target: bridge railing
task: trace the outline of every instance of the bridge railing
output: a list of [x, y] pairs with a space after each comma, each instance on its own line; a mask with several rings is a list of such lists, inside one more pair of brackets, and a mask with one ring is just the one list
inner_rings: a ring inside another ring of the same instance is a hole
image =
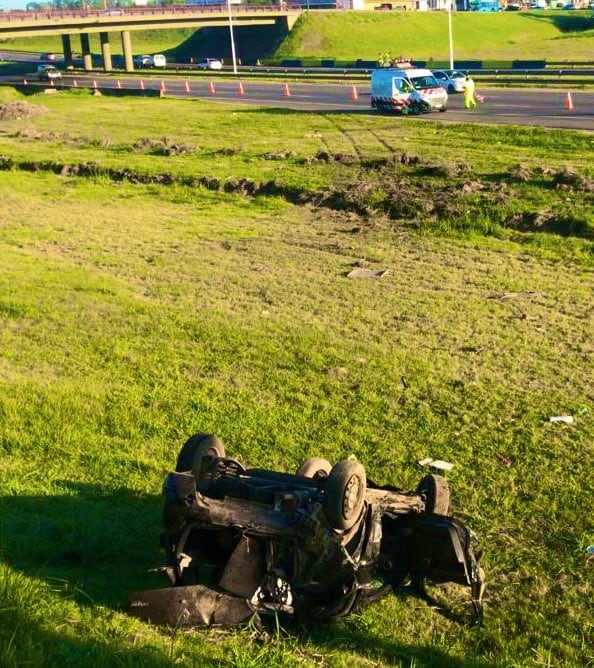
[[[192, 15], [199, 14], [228, 13], [228, 4], [223, 2], [200, 5], [158, 5], [100, 9], [79, 7], [71, 8], [50, 8], [38, 11], [16, 10], [0, 12], [0, 23], [17, 23], [21, 22], [72, 19], [146, 16], [175, 15]], [[240, 5], [231, 4], [232, 14], [242, 14], [272, 12], [301, 11], [300, 3], [284, 2], [282, 4]]]

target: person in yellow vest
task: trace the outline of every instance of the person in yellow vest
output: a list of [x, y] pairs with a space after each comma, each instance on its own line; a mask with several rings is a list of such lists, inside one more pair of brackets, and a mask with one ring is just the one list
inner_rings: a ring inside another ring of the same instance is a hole
[[464, 86], [464, 106], [468, 109], [476, 107], [475, 92], [475, 84], [473, 79], [467, 74]]

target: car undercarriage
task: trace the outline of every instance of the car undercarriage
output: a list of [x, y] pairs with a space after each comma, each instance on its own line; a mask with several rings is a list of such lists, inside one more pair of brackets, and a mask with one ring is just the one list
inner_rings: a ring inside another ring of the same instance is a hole
[[161, 545], [167, 558], [161, 569], [167, 576], [171, 587], [132, 593], [129, 600], [131, 613], [153, 623], [176, 627], [227, 626], [279, 617], [283, 624], [294, 622], [305, 626], [349, 614], [386, 595], [401, 590], [426, 596], [425, 583], [454, 583], [468, 590], [467, 604], [473, 620], [481, 620], [484, 580], [474, 534], [460, 521], [449, 515], [449, 488], [443, 476], [430, 474], [423, 477], [413, 492], [388, 485], [380, 486], [367, 479], [363, 465], [349, 458], [332, 465], [318, 456], [304, 461], [295, 474], [246, 467], [226, 456], [224, 444], [217, 436], [198, 433], [187, 440], [178, 457], [175, 469], [164, 480]]

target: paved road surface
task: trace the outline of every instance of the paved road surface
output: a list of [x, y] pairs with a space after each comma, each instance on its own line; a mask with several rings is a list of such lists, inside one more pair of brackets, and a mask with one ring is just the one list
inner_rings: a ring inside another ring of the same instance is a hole
[[[325, 84], [266, 82], [252, 80], [242, 81], [242, 90], [236, 81], [211, 79], [204, 75], [192, 77], [186, 79], [148, 74], [142, 78], [144, 88], [154, 90], [163, 89], [165, 96], [205, 98], [223, 102], [230, 101], [248, 104], [327, 112], [346, 112], [366, 114], [377, 114], [370, 107], [368, 85], [336, 84]], [[571, 91], [573, 110], [566, 110], [565, 105], [568, 91], [531, 89], [479, 89], [485, 100], [474, 110], [464, 110], [461, 95], [451, 95], [448, 112], [423, 115], [422, 120], [441, 121], [457, 121], [502, 124], [513, 124], [594, 131], [594, 92]], [[139, 90], [141, 86], [141, 77], [135, 77], [73, 74], [64, 76], [62, 85], [74, 85], [101, 89], [121, 87]], [[40, 84], [31, 76], [31, 84]]]

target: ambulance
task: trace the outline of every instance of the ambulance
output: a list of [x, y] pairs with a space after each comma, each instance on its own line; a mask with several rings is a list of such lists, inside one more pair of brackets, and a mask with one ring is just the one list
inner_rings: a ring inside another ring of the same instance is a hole
[[411, 68], [402, 69], [392, 68], [379, 68], [372, 70], [371, 78], [371, 107], [381, 111], [393, 111], [408, 114], [418, 114], [433, 111], [446, 112], [448, 104], [448, 95], [429, 69]]

